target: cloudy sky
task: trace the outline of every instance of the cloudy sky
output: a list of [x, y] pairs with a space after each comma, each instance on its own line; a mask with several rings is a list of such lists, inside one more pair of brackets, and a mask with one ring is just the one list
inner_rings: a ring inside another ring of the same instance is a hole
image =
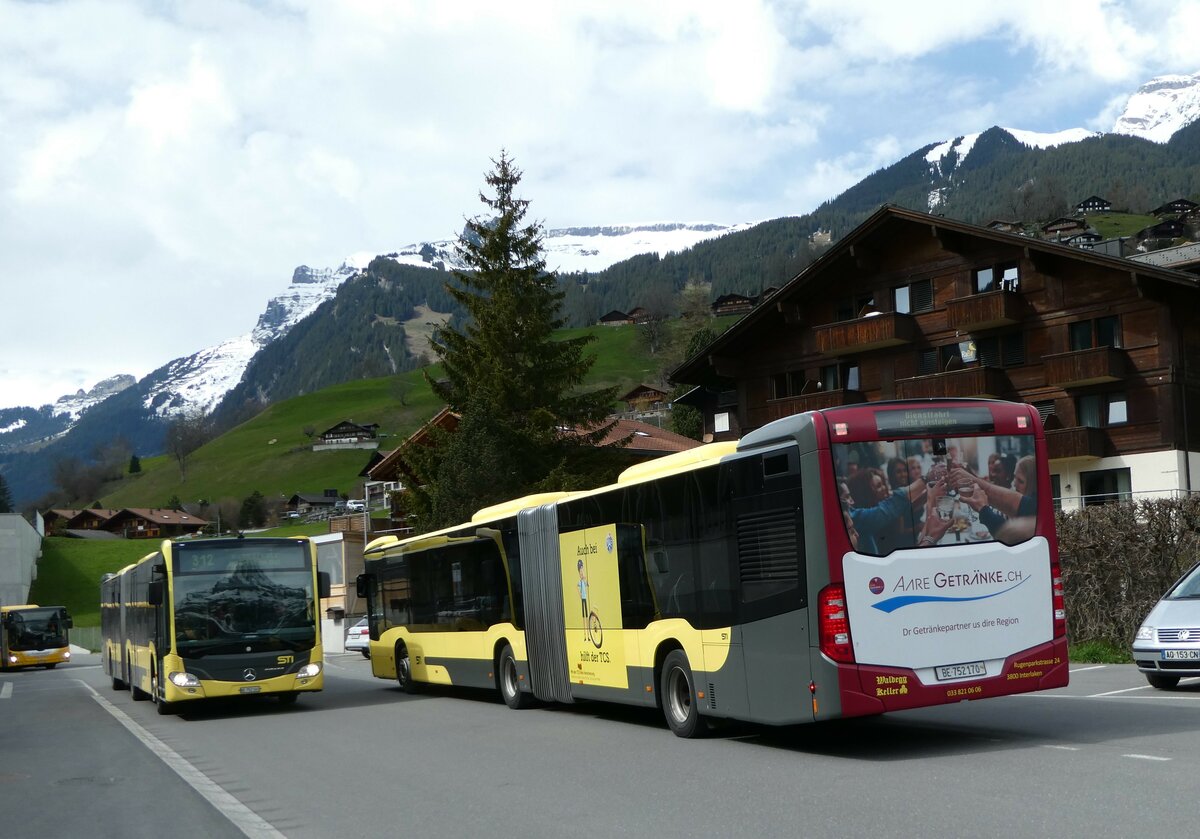
[[167, 361], [249, 331], [268, 299], [286, 289], [295, 265], [336, 266], [352, 252], [384, 252], [412, 242], [453, 238], [478, 205], [483, 176], [502, 147], [516, 158], [533, 215], [551, 227], [660, 221], [744, 222], [800, 214], [923, 145], [997, 125], [1051, 133], [1071, 127], [1108, 130], [1130, 94], [1155, 75], [1200, 71], [1200, 0], [1141, 2], [1010, 0], [1006, 3], [813, 0], [807, 2], [476, 0], [261, 0], [0, 2], [0, 407], [43, 404], [119, 372], [144, 375]]

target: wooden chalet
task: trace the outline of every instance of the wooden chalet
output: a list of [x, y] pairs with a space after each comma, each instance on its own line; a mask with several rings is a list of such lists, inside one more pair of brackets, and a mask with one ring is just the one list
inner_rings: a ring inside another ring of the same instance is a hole
[[118, 511], [110, 517], [104, 526], [105, 530], [127, 538], [165, 539], [197, 533], [208, 525], [208, 521], [182, 511], [165, 509], [127, 508]]
[[1000, 219], [993, 219], [987, 223], [986, 228], [999, 232], [1015, 234], [1019, 234], [1023, 232], [1024, 226], [1022, 222], [1018, 220]]
[[782, 288], [769, 304], [758, 308], [673, 372], [673, 380], [699, 386], [679, 401], [702, 408], [706, 441], [735, 439], [773, 420], [802, 411], [867, 401], [913, 398], [987, 396], [1031, 403], [1044, 419], [1055, 494], [1069, 504], [1122, 496], [1182, 492], [1200, 488], [1200, 321], [1192, 315], [1200, 303], [1200, 277], [1182, 272], [885, 205]]
[[352, 444], [359, 444], [376, 441], [379, 424], [373, 424], [360, 425], [351, 421], [343, 421], [319, 434], [321, 443], [326, 446]]
[[613, 310], [599, 318], [598, 325], [603, 326], [617, 327], [618, 326], [632, 325], [634, 321], [628, 314], [617, 310]]
[[120, 511], [109, 509], [92, 508], [80, 510], [65, 523], [65, 530], [100, 530], [107, 529], [107, 524], [114, 515]]
[[1092, 195], [1082, 201], [1075, 206], [1076, 212], [1082, 214], [1100, 212], [1109, 212], [1113, 209], [1111, 202], [1099, 196]]
[[67, 522], [80, 513], [79, 509], [56, 508], [41, 513], [45, 535], [59, 535], [66, 530]]
[[319, 493], [297, 493], [290, 497], [285, 505], [287, 509], [302, 513], [323, 509], [331, 509], [337, 506], [342, 499], [337, 489], [326, 489]]
[[1186, 215], [1194, 213], [1200, 208], [1200, 204], [1184, 198], [1177, 198], [1151, 210], [1151, 214], [1160, 218], [1170, 215]]
[[744, 295], [735, 293], [720, 295], [711, 305], [712, 315], [717, 316], [744, 314], [753, 310], [755, 305], [755, 299]]
[[651, 320], [652, 316], [649, 311], [639, 306], [634, 308], [627, 313], [628, 318], [635, 324], [640, 324]]
[[1151, 239], [1173, 239], [1187, 237], [1190, 233], [1188, 226], [1185, 222], [1179, 219], [1166, 219], [1143, 229], [1134, 236], [1139, 242]]
[[1102, 236], [1094, 231], [1090, 230], [1084, 232], [1072, 235], [1062, 239], [1063, 244], [1075, 247], [1087, 248], [1091, 248], [1103, 240]]
[[1085, 232], [1088, 228], [1087, 224], [1080, 219], [1068, 217], [1059, 217], [1041, 226], [1041, 231], [1044, 238], [1053, 239], [1063, 239]]
[[664, 409], [669, 392], [660, 388], [644, 384], [640, 384], [619, 398], [627, 406], [627, 410], [631, 412], [645, 412]]

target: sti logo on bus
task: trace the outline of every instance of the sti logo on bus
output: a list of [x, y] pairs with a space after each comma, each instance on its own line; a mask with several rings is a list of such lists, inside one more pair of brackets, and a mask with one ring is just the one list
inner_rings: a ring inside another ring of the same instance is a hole
[[883, 580], [879, 577], [874, 577], [869, 581], [868, 585], [871, 592], [876, 595], [880, 594], [884, 591], [885, 585]]
[[294, 655], [281, 655], [277, 657], [277, 664], [282, 665], [286, 665], [290, 664], [294, 662]]

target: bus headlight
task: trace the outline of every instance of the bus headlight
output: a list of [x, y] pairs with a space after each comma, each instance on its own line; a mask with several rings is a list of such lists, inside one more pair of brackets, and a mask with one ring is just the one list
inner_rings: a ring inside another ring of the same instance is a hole
[[178, 687], [184, 688], [189, 687], [199, 687], [200, 683], [199, 679], [190, 673], [184, 672], [171, 672], [168, 677], [171, 682]]
[[1155, 630], [1153, 626], [1143, 625], [1138, 630], [1136, 636], [1136, 640], [1143, 641], [1153, 641], [1155, 636]]
[[300, 678], [309, 678], [317, 676], [321, 671], [321, 663], [309, 663], [298, 670], [296, 675]]

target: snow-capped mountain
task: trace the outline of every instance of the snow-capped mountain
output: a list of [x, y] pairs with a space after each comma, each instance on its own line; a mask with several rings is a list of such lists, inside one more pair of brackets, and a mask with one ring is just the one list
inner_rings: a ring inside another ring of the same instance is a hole
[[[707, 223], [658, 223], [650, 224], [622, 225], [549, 229], [544, 233], [543, 250], [548, 269], [559, 272], [596, 272], [633, 256], [651, 253], [660, 255], [689, 248], [702, 241], [747, 228], [750, 224], [726, 225]], [[443, 269], [462, 268], [455, 254], [456, 241], [446, 240], [408, 245], [387, 256], [402, 264]]]
[[135, 384], [136, 380], [133, 376], [126, 374], [118, 374], [98, 383], [87, 392], [80, 388], [75, 394], [62, 396], [55, 402], [52, 408], [52, 413], [56, 415], [66, 415], [72, 421], [77, 420], [85, 411], [113, 395], [122, 391]]
[[144, 406], [162, 417], [194, 410], [210, 413], [225, 394], [236, 385], [256, 352], [284, 334], [321, 304], [335, 295], [338, 287], [365, 267], [370, 259], [364, 255], [355, 255], [333, 269], [313, 269], [306, 266], [298, 266], [286, 291], [270, 300], [252, 331], [169, 363], [166, 368], [156, 372], [146, 384]]
[[1193, 75], [1166, 75], [1158, 77], [1143, 85], [1129, 98], [1124, 111], [1115, 123], [1112, 133], [1131, 135], [1159, 143], [1165, 143], [1180, 129], [1200, 118], [1200, 72]]

